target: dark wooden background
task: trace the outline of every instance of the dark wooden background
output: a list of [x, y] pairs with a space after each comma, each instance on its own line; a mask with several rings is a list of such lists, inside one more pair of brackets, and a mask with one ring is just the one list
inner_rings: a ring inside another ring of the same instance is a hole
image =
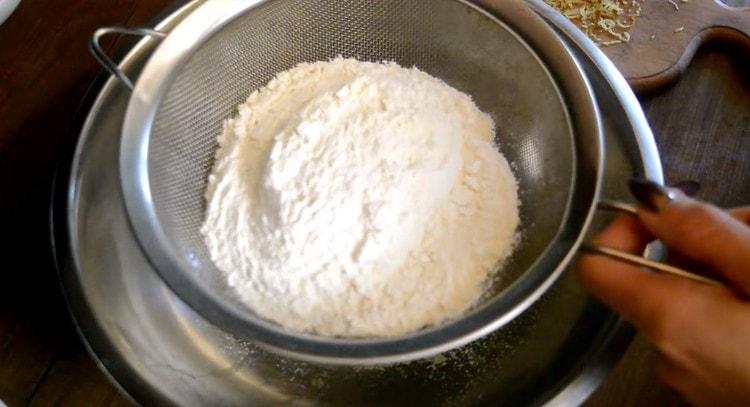
[[[130, 404], [97, 368], [75, 333], [60, 294], [51, 261], [47, 212], [54, 165], [68, 141], [67, 131], [79, 102], [100, 68], [86, 49], [88, 38], [97, 27], [116, 24], [133, 26], [143, 24], [173, 0], [23, 0], [17, 10], [0, 28], [0, 260], [0, 398], [11, 407], [26, 405], [126, 405]], [[750, 203], [750, 54], [731, 45], [712, 44], [702, 50], [682, 80], [670, 89], [642, 100], [657, 138], [668, 181], [697, 180], [702, 183], [701, 197], [725, 206]], [[678, 405], [680, 400], [658, 381], [652, 368], [653, 350], [639, 337], [610, 377], [589, 403], [594, 406]], [[105, 44], [109, 50], [118, 45], [111, 41]]]

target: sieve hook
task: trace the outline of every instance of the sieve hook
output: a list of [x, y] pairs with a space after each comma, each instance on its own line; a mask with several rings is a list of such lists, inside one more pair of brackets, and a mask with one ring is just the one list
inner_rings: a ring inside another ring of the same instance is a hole
[[90, 50], [99, 63], [109, 72], [117, 78], [132, 91], [134, 87], [132, 82], [120, 68], [103, 50], [100, 43], [101, 38], [109, 34], [121, 34], [128, 35], [147, 36], [159, 39], [163, 38], [168, 34], [145, 27], [138, 27], [132, 28], [126, 27], [114, 26], [112, 27], [103, 27], [96, 30], [92, 36], [90, 42]]
[[[706, 277], [689, 272], [680, 268], [676, 267], [643, 257], [629, 253], [588, 242], [581, 244], [581, 251], [603, 255], [622, 261], [654, 270], [678, 276], [684, 278], [710, 285], [722, 285], [720, 282]], [[607, 200], [603, 200], [598, 203], [598, 208], [604, 210], [616, 211], [631, 215], [635, 215], [637, 211], [634, 205], [617, 201]]]

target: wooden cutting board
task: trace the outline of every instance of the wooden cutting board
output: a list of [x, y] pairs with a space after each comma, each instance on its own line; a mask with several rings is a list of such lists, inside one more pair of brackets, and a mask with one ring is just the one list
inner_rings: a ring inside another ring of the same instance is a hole
[[716, 0], [673, 0], [680, 10], [667, 0], [641, 0], [642, 12], [635, 26], [630, 30], [631, 42], [602, 48], [624, 75], [636, 91], [647, 92], [668, 84], [675, 80], [687, 67], [700, 45], [709, 40], [728, 41], [742, 44], [750, 53], [750, 7], [730, 8]]

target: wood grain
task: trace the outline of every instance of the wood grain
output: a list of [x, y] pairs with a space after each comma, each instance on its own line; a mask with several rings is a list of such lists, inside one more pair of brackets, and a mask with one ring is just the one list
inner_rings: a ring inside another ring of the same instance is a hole
[[[89, 357], [74, 331], [59, 292], [50, 259], [47, 218], [50, 184], [55, 163], [66, 141], [67, 130], [78, 104], [99, 68], [87, 50], [88, 36], [99, 26], [113, 24], [140, 25], [173, 0], [23, 0], [18, 9], [0, 28], [0, 218], [0, 254], [4, 260], [0, 283], [0, 398], [10, 406], [83, 405], [128, 405], [129, 401], [121, 395]], [[667, 177], [671, 181], [696, 178], [703, 184], [702, 197], [726, 206], [750, 202], [750, 105], [749, 64], [740, 57], [739, 48], [711, 45], [699, 53], [683, 78], [672, 88], [644, 101], [662, 153]], [[645, 341], [637, 340], [605, 384], [589, 403], [594, 406], [677, 405], [679, 399], [658, 380], [652, 369], [653, 351]], [[114, 46], [110, 38], [106, 46]]]
[[750, 8], [731, 8], [717, 0], [675, 0], [671, 3], [666, 0], [642, 0], [642, 14], [630, 32], [631, 38], [630, 42], [604, 48], [605, 53], [609, 56], [635, 89], [640, 92], [652, 91], [672, 82], [683, 72], [692, 59], [697, 49], [707, 41], [736, 43], [744, 45], [745, 52], [750, 52]]
[[[116, 24], [143, 24], [173, 0], [24, 0], [0, 28], [0, 192], [0, 256], [3, 260], [2, 277], [0, 285], [0, 398], [11, 407], [26, 405], [35, 400], [41, 405], [55, 404], [54, 400], [64, 401], [65, 405], [86, 405], [90, 396], [74, 389], [92, 383], [117, 398], [121, 398], [85, 353], [70, 323], [58, 286], [51, 260], [47, 215], [52, 177], [56, 161], [67, 138], [67, 130], [78, 104], [100, 67], [86, 49], [88, 38], [98, 26]], [[64, 362], [67, 354], [77, 354], [82, 375], [71, 375]], [[56, 390], [59, 395], [51, 397], [49, 389], [65, 375], [69, 376], [67, 385]], [[111, 37], [104, 44], [110, 49], [114, 43]]]

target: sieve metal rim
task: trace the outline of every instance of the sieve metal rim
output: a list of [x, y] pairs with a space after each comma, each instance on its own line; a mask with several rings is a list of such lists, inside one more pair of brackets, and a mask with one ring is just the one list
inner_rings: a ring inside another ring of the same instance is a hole
[[[208, 2], [197, 9], [170, 33], [149, 60], [137, 82], [130, 100], [123, 125], [120, 161], [121, 181], [128, 217], [143, 250], [162, 278], [182, 299], [206, 318], [229, 332], [251, 339], [279, 354], [311, 361], [334, 364], [377, 364], [401, 362], [432, 356], [463, 345], [489, 333], [513, 319], [539, 298], [556, 279], [574, 256], [593, 215], [600, 191], [603, 168], [603, 140], [598, 111], [591, 88], [580, 66], [567, 48], [547, 24], [521, 1], [482, 0], [471, 3], [466, 0], [455, 0], [484, 14], [506, 28], [536, 57], [557, 85], [557, 91], [564, 103], [575, 134], [586, 133], [594, 145], [577, 145], [576, 156], [586, 155], [586, 167], [576, 169], [569, 209], [582, 199], [585, 204], [576, 206], [575, 216], [567, 215], [564, 229], [557, 233], [566, 239], [567, 252], [556, 254], [554, 264], [546, 264], [545, 273], [526, 273], [502, 294], [485, 306], [466, 317], [453, 322], [404, 337], [378, 340], [356, 340], [323, 338], [291, 332], [258, 318], [247, 320], [241, 311], [204, 289], [182, 270], [181, 257], [173, 252], [158, 224], [150, 192], [147, 166], [149, 133], [159, 102], [169, 88], [179, 66], [209, 37], [240, 14], [269, 0], [254, 0], [242, 2]], [[530, 269], [538, 270], [543, 259], [549, 261], [549, 248]], [[585, 176], [584, 188], [580, 189], [580, 176]], [[568, 105], [575, 106], [572, 113]]]

